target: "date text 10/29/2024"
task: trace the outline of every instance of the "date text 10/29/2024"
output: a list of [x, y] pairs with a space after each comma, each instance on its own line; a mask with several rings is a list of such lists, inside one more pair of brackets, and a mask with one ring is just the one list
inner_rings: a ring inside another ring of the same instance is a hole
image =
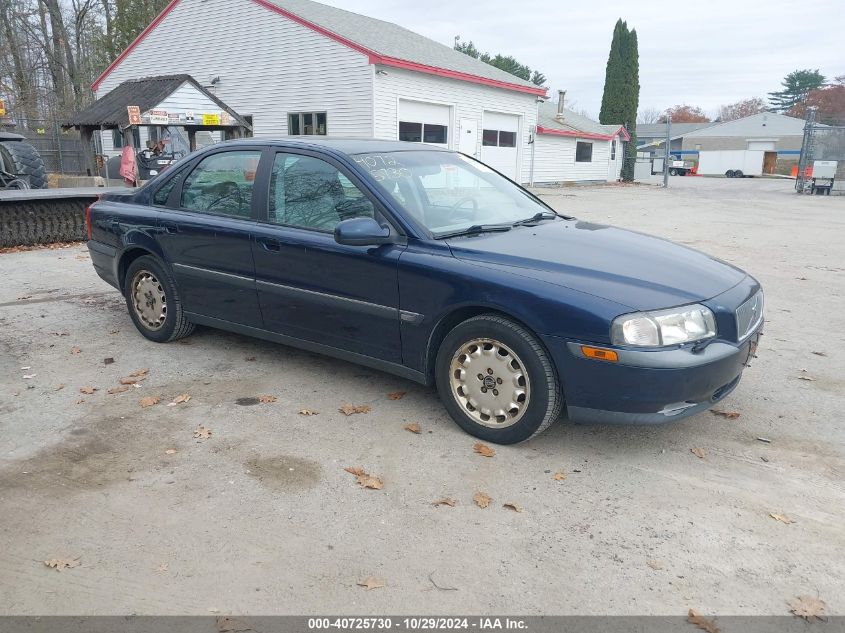
[[400, 618], [378, 617], [340, 617], [336, 618], [308, 618], [308, 631], [330, 630], [337, 631], [352, 631], [367, 630], [376, 632], [393, 630], [400, 631], [431, 631], [474, 630], [484, 631], [493, 630], [528, 630], [526, 622], [521, 618], [498, 617], [404, 617]]

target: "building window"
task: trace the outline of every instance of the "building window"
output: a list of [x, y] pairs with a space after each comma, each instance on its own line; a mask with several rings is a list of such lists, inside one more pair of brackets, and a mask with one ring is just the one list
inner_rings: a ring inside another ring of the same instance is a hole
[[592, 162], [592, 154], [593, 144], [589, 142], [584, 142], [578, 141], [576, 145], [576, 153], [575, 162]]
[[482, 142], [484, 146], [493, 146], [513, 148], [516, 147], [516, 132], [510, 131], [502, 131], [498, 130], [484, 129]]
[[288, 116], [288, 131], [289, 135], [327, 135], [327, 114], [324, 112], [308, 112], [306, 113], [290, 113]]
[[611, 155], [610, 160], [615, 160], [616, 158], [616, 141], [615, 139], [611, 141]]
[[[114, 149], [120, 149], [124, 147], [124, 136], [120, 129], [112, 129], [112, 140]], [[141, 148], [140, 135], [139, 127], [133, 126], [132, 131], [133, 147], [137, 149]]]
[[399, 122], [399, 140], [410, 142], [422, 142], [436, 144], [446, 144], [448, 135], [448, 126], [428, 123], [404, 122]]

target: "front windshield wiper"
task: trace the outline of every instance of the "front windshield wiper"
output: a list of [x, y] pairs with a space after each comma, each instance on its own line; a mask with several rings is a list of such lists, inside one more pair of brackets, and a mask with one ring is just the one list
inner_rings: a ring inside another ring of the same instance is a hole
[[488, 232], [499, 232], [508, 231], [513, 228], [513, 224], [477, 224], [466, 228], [450, 232], [443, 233], [434, 235], [435, 239], [440, 239], [468, 235], [473, 235]]
[[545, 219], [553, 219], [559, 216], [555, 213], [547, 211], [545, 212], [537, 212], [534, 216], [513, 222], [511, 226], [519, 226], [536, 223]]

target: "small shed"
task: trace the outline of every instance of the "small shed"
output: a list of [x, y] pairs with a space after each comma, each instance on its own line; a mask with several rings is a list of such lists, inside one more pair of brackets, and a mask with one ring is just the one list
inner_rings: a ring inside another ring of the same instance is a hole
[[97, 173], [92, 140], [95, 131], [116, 130], [124, 145], [136, 145], [135, 131], [143, 127], [156, 130], [175, 127], [184, 128], [187, 134], [190, 151], [196, 150], [196, 134], [201, 131], [220, 132], [224, 138], [237, 138], [251, 134], [252, 127], [249, 121], [240, 115], [188, 74], [177, 74], [151, 77], [125, 81], [86, 108], [74, 115], [62, 125], [67, 128], [74, 127], [80, 130], [86, 167], [90, 176]]

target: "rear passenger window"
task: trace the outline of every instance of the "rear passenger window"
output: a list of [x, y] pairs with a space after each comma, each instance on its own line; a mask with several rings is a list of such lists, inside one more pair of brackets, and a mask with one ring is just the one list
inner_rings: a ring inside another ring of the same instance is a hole
[[158, 206], [166, 206], [170, 194], [176, 185], [184, 178], [185, 170], [184, 170], [172, 177], [160, 187], [158, 189], [153, 195], [153, 205]]
[[247, 218], [251, 217], [251, 204], [256, 174], [260, 157], [260, 151], [233, 151], [214, 154], [202, 160], [187, 178], [182, 190], [181, 207], [188, 210], [214, 214], [235, 216]]

